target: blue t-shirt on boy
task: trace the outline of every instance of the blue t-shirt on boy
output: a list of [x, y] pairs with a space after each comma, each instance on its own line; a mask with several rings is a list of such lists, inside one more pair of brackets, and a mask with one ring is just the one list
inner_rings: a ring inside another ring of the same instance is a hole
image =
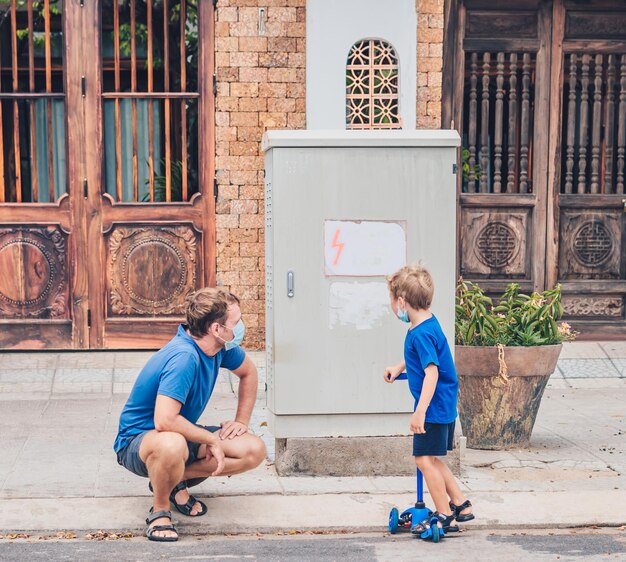
[[436, 317], [432, 314], [431, 318], [427, 319], [408, 331], [405, 339], [404, 354], [408, 379], [409, 387], [415, 400], [414, 408], [417, 408], [425, 376], [425, 368], [432, 364], [438, 366], [439, 376], [434, 394], [425, 415], [425, 421], [430, 423], [447, 424], [455, 421], [457, 414], [458, 379], [452, 355], [449, 346], [442, 329]]
[[227, 351], [223, 349], [212, 357], [205, 354], [187, 332], [185, 325], [180, 325], [176, 336], [150, 359], [140, 373], [135, 383], [120, 417], [118, 433], [114, 446], [115, 453], [123, 449], [132, 436], [154, 429], [154, 413], [157, 395], [163, 395], [173, 398], [182, 404], [180, 414], [192, 423], [196, 423], [206, 406], [213, 391], [220, 366], [233, 371], [242, 365], [246, 354], [239, 346]]

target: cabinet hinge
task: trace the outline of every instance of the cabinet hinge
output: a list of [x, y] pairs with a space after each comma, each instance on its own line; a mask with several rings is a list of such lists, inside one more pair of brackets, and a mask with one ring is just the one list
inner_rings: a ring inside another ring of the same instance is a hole
[[219, 190], [217, 176], [214, 176], [214, 198], [216, 203], [217, 203], [219, 192]]
[[458, 165], [455, 163], [453, 163], [452, 168], [452, 172], [453, 174], [457, 174], [458, 169]]
[[91, 325], [91, 310], [88, 309], [87, 312], [87, 325], [90, 329]]
[[84, 198], [88, 198], [88, 182], [87, 178], [84, 178], [83, 183], [83, 194]]
[[81, 76], [81, 93], [82, 97], [85, 97], [86, 95], [86, 80], [85, 76]]
[[213, 92], [214, 98], [217, 94], [217, 82], [216, 75], [214, 72], [213, 77]]

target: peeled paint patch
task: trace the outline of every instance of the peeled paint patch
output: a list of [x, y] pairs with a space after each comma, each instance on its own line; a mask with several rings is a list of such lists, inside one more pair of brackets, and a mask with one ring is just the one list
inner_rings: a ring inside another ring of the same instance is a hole
[[382, 318], [390, 314], [389, 294], [386, 282], [355, 283], [336, 282], [330, 284], [329, 307], [329, 329], [335, 329], [341, 326], [353, 326], [358, 330], [368, 330], [382, 327]]

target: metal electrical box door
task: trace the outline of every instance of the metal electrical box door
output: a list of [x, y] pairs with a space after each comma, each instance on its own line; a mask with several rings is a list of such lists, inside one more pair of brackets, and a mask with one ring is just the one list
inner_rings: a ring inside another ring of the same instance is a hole
[[456, 201], [454, 168], [459, 137], [455, 131], [423, 131], [270, 131], [265, 136], [266, 336], [267, 370], [267, 396], [271, 427], [276, 437], [353, 436], [406, 434], [413, 400], [405, 382], [386, 384], [383, 380], [384, 368], [403, 360], [403, 343], [407, 328], [390, 310], [386, 276], [408, 263], [422, 261], [433, 274], [436, 290], [432, 309], [453, 344], [456, 234]]

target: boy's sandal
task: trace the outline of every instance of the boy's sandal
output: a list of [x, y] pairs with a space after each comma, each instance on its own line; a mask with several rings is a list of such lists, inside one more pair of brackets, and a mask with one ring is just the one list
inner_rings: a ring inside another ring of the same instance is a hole
[[459, 532], [459, 527], [451, 524], [456, 521], [454, 514], [447, 516], [434, 511], [432, 516], [412, 526], [411, 531], [412, 534], [421, 534], [429, 530], [431, 525], [431, 521], [435, 518], [441, 523], [441, 527], [445, 533], [454, 532]]
[[[196, 499], [193, 495], [189, 494], [189, 500], [184, 504], [180, 504], [176, 502], [175, 497], [178, 492], [188, 488], [187, 483], [184, 479], [176, 486], [175, 486], [170, 495], [169, 498], [179, 512], [190, 517], [199, 517], [204, 515], [209, 511], [205, 503]], [[201, 507], [201, 511], [195, 514], [192, 514], [192, 510], [197, 502]]]
[[[156, 525], [148, 527], [145, 532], [147, 538], [152, 541], [159, 542], [176, 542], [178, 539], [178, 532], [174, 525], [170, 523], [169, 525]], [[151, 507], [150, 514], [146, 519], [146, 524], [150, 525], [154, 521], [160, 518], [169, 518], [171, 522], [171, 511], [162, 511], [154, 512]], [[162, 536], [154, 534], [161, 531], [171, 531], [177, 534], [175, 536]]]
[[[205, 515], [208, 511], [208, 509], [205, 503], [196, 499], [193, 495], [189, 494], [189, 500], [184, 504], [180, 504], [176, 502], [175, 497], [178, 492], [188, 488], [188, 484], [186, 480], [182, 480], [178, 485], [176, 485], [170, 494], [169, 498], [179, 512], [185, 515], [193, 517], [197, 517]], [[201, 504], [201, 511], [193, 515], [191, 513], [196, 503]], [[149, 488], [152, 493], [154, 491], [150, 481], [149, 483]]]
[[472, 507], [471, 501], [467, 500], [464, 503], [458, 506], [451, 502], [449, 504], [453, 514], [458, 522], [465, 522], [470, 521], [475, 519], [474, 513], [461, 514], [462, 511], [468, 508]]

